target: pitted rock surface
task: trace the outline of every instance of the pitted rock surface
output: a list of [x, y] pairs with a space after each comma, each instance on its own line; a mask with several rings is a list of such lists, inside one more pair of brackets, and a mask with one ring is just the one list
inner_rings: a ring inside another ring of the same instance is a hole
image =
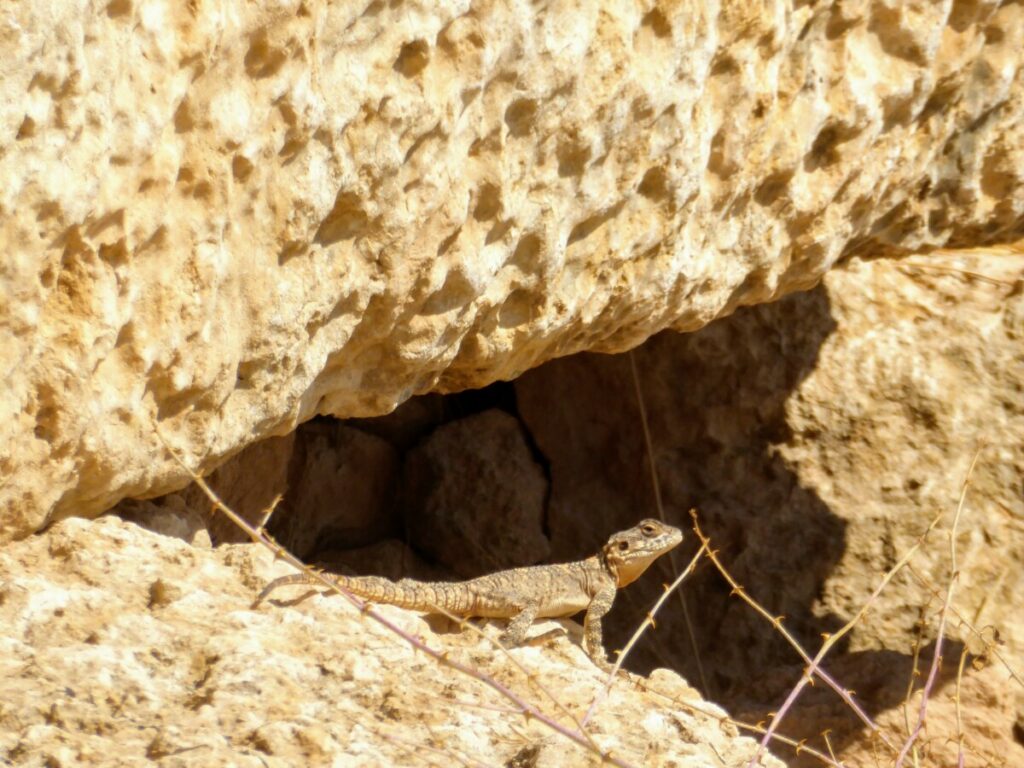
[[0, 11], [0, 368], [6, 385], [0, 397], [0, 538], [22, 537], [56, 518], [100, 513], [125, 496], [154, 496], [186, 486], [188, 478], [153, 434], [155, 421], [192, 468], [207, 472], [257, 439], [286, 434], [317, 414], [351, 417], [383, 414], [413, 394], [477, 386], [517, 375], [544, 360], [582, 350], [620, 351], [667, 327], [691, 331], [732, 310], [813, 285], [842, 255], [1009, 241], [1020, 236], [1024, 210], [1021, 52], [1024, 9], [1019, 3], [825, 3], [784, 5], [591, 2], [534, 5], [485, 2], [330, 3], [325, 0], [210, 4], [115, 0], [104, 7], [25, 0]]

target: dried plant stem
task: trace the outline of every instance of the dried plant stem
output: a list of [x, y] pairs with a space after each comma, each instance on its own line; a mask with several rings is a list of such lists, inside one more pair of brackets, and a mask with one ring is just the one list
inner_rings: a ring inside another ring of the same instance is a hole
[[909, 707], [916, 681], [920, 674], [919, 670], [920, 650], [925, 627], [925, 606], [922, 606], [919, 612], [918, 621], [916, 622], [917, 632], [912, 648], [912, 666], [902, 707], [905, 729], [908, 737], [912, 730], [910, 722]]
[[595, 696], [580, 724], [581, 730], [586, 726], [599, 704], [607, 695], [614, 680], [627, 656], [646, 629], [655, 625], [655, 616], [666, 600], [692, 572], [704, 551], [703, 544], [687, 566], [671, 585], [666, 586], [663, 593], [633, 634], [623, 650], [619, 653], [615, 663], [609, 672], [602, 688]]
[[624, 768], [634, 768], [629, 762], [607, 751], [597, 748], [587, 735], [564, 725], [550, 717], [535, 706], [492, 677], [474, 667], [452, 659], [447, 652], [438, 651], [416, 637], [406, 632], [393, 622], [373, 609], [371, 605], [352, 594], [319, 572], [309, 567], [274, 541], [261, 529], [257, 529], [228, 507], [197, 473], [185, 464], [163, 436], [158, 426], [154, 424], [155, 433], [174, 461], [180, 465], [207, 496], [216, 509], [221, 511], [247, 534], [253, 542], [258, 543], [295, 568], [347, 600], [362, 613], [411, 646], [443, 665], [480, 682], [511, 702], [522, 716], [535, 719], [554, 731], [599, 757], [602, 763], [607, 763]]
[[832, 760], [835, 761], [837, 759], [829, 738], [829, 734], [830, 730], [827, 729], [821, 734]]
[[901, 768], [906, 757], [925, 725], [928, 701], [936, 681], [942, 661], [942, 651], [945, 628], [959, 575], [957, 559], [956, 540], [958, 524], [962, 513], [971, 476], [980, 455], [980, 447], [974, 455], [963, 482], [959, 499], [949, 535], [951, 568], [950, 577], [940, 615], [935, 646], [927, 680], [923, 690], [917, 724], [898, 755], [894, 768]]
[[[661, 522], [666, 523], [651, 433], [637, 365], [635, 358], [634, 351], [630, 350], [627, 354], [630, 364], [631, 374], [638, 406], [653, 490], [655, 498], [655, 504], [658, 517]], [[677, 592], [691, 648], [692, 657], [696, 665], [704, 696], [711, 696], [711, 689], [705, 674], [692, 622], [685, 597], [681, 592]], [[668, 554], [673, 576], [677, 577], [679, 570], [676, 551], [672, 550]]]
[[893, 575], [890, 573], [854, 619], [834, 636], [828, 636], [814, 661], [789, 631], [782, 626], [782, 617], [773, 616], [748, 594], [735, 580], [718, 558], [717, 553], [710, 545], [710, 540], [702, 533], [696, 515], [692, 513], [695, 533], [706, 546], [706, 555], [713, 563], [732, 588], [734, 593], [772, 624], [797, 652], [805, 662], [809, 665], [782, 707], [773, 719], [762, 740], [760, 747], [749, 763], [750, 768], [756, 765], [783, 716], [802, 689], [816, 676], [834, 690], [866, 726], [895, 753], [896, 748], [854, 700], [850, 691], [843, 688], [819, 666], [820, 660], [828, 651], [859, 619], [866, 611], [872, 600]]
[[[995, 642], [985, 638], [984, 634], [969, 620], [964, 617], [954, 606], [950, 606], [950, 611], [958, 620], [961, 626], [965, 627], [986, 646], [986, 654], [990, 653], [999, 660], [1012, 680], [1024, 689], [1024, 677], [1017, 673], [1003, 655], [999, 652]], [[936, 597], [940, 596], [940, 591], [911, 565], [907, 568], [921, 586], [927, 589]]]
[[961, 706], [962, 678], [966, 659], [969, 654], [969, 649], [965, 646], [961, 653], [958, 667], [955, 694], [955, 709], [958, 749], [958, 768], [964, 768], [965, 762], [964, 748], [965, 736], [963, 729]]

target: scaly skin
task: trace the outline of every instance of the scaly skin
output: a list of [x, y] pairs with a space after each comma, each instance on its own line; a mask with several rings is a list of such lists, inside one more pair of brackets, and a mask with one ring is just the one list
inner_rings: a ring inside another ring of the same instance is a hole
[[[331, 576], [340, 587], [371, 602], [388, 604], [428, 613], [448, 613], [463, 617], [511, 618], [501, 641], [506, 647], [520, 644], [533, 621], [538, 618], [571, 616], [585, 609], [584, 640], [587, 653], [602, 669], [609, 666], [603, 646], [601, 619], [610, 610], [617, 590], [637, 579], [653, 561], [679, 544], [682, 539], [681, 530], [649, 518], [630, 529], [614, 534], [599, 554], [582, 561], [511, 569], [461, 582], [422, 582], [406, 579], [396, 582], [380, 577]], [[285, 585], [318, 583], [301, 573], [281, 577], [269, 583], [252, 604], [256, 608], [273, 590]]]

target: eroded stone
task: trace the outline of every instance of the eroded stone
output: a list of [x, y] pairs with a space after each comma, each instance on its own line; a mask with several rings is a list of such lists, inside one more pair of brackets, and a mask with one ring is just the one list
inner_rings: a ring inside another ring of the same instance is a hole
[[540, 6], [493, 2], [353, 5], [325, 1], [170, 5], [116, 0], [102, 14], [80, 5], [22, 2], [5, 10], [0, 48], [0, 280], [0, 371], [6, 384], [0, 399], [0, 538], [23, 536], [64, 515], [95, 515], [127, 496], [153, 496], [187, 486], [189, 475], [170, 459], [154, 433], [156, 423], [189, 466], [205, 474], [258, 439], [285, 434], [317, 414], [350, 417], [383, 414], [414, 393], [456, 390], [514, 376], [550, 358], [582, 350], [622, 351], [666, 327], [690, 331], [734, 310], [813, 285], [841, 256], [1019, 238], [1023, 211], [1020, 54], [1024, 9], [1018, 4], [961, 4], [805, 3], [778, 14], [740, 7], [590, 2]]

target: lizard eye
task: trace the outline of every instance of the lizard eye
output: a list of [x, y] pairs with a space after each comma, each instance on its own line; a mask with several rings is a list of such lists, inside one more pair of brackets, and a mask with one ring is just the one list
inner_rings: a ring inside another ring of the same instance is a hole
[[618, 547], [619, 551], [627, 551], [629, 548], [629, 543], [625, 541], [621, 541], [620, 543], [619, 541]]
[[647, 524], [642, 527], [642, 532], [646, 535], [650, 535], [654, 533], [654, 526]]

